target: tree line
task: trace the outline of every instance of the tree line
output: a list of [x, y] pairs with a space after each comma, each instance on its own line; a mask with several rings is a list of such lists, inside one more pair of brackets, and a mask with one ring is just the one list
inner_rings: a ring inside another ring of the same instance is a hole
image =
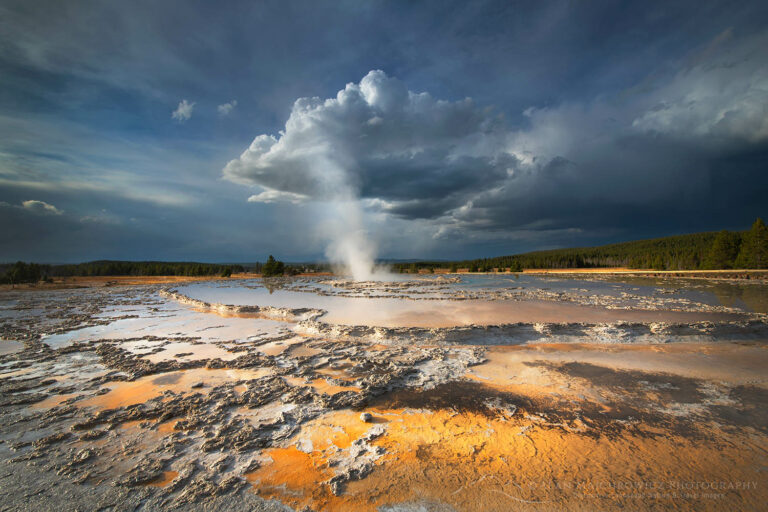
[[768, 229], [762, 219], [758, 218], [749, 231], [736, 231], [707, 232], [620, 243], [594, 247], [559, 249], [496, 257], [456, 261], [423, 261], [393, 264], [396, 271], [413, 273], [423, 270], [448, 269], [455, 272], [459, 269], [466, 269], [472, 272], [487, 272], [496, 269], [500, 271], [519, 271], [523, 268], [538, 269], [596, 268], [621, 267], [636, 269], [675, 270], [732, 269], [768, 269]]
[[74, 264], [53, 265], [21, 262], [0, 264], [0, 284], [10, 284], [31, 283], [59, 278], [80, 276], [84, 277], [105, 276], [187, 276], [192, 277], [211, 276], [230, 277], [233, 273], [250, 272], [260, 273], [266, 277], [297, 274], [303, 271], [313, 271], [326, 270], [321, 264], [303, 264], [299, 267], [288, 265], [270, 255], [267, 261], [248, 264], [218, 264], [193, 262], [121, 261], [105, 260]]
[[49, 280], [56, 277], [91, 276], [216, 276], [228, 277], [233, 273], [244, 271], [244, 267], [240, 265], [230, 265], [192, 262], [160, 262], [148, 261], [142, 262], [106, 260], [75, 264], [51, 265], [20, 262], [0, 265], [0, 282], [8, 284], [35, 282], [42, 280]]
[[[519, 272], [524, 269], [627, 267], [637, 269], [673, 270], [734, 269], [768, 269], [768, 228], [759, 217], [748, 231], [727, 231], [698, 233], [606, 245], [597, 247], [558, 249], [505, 256], [448, 262], [442, 261], [423, 261], [393, 264], [394, 270], [415, 273], [425, 269], [429, 271], [448, 268], [452, 273], [464, 268], [471, 272], [506, 271]], [[199, 263], [195, 262], [119, 261], [106, 260], [75, 264], [53, 265], [19, 262], [0, 265], [0, 283], [13, 284], [35, 282], [60, 277], [85, 276], [228, 276], [248, 270], [268, 276], [293, 275], [301, 270], [277, 260], [271, 254], [266, 262], [248, 265]], [[303, 264], [303, 271], [327, 270], [323, 264]]]

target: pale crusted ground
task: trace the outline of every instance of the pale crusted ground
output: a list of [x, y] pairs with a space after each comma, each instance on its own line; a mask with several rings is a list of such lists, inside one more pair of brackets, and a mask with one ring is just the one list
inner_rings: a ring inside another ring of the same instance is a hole
[[423, 333], [407, 342], [384, 335], [374, 339], [352, 331], [308, 334], [294, 322], [310, 312], [262, 309], [237, 313], [182, 304], [153, 286], [10, 292], [0, 298], [0, 338], [21, 341], [0, 355], [0, 457], [5, 463], [0, 478], [1, 501], [8, 510], [160, 509], [319, 510], [760, 510], [768, 497], [768, 388], [766, 339], [747, 335], [742, 341], [681, 337], [677, 343], [556, 343], [539, 338], [536, 344], [513, 344], [503, 333], [488, 344], [480, 330], [459, 343]]

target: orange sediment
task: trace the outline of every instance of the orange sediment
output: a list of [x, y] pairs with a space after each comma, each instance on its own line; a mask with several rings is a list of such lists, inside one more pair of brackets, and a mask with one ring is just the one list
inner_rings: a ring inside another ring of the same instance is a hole
[[[632, 490], [632, 486], [661, 486], [670, 494], [675, 488], [697, 482], [762, 482], [755, 455], [745, 456], [734, 450], [723, 451], [719, 442], [700, 443], [679, 436], [659, 435], [626, 435], [612, 438], [591, 436], [550, 426], [529, 426], [529, 422], [488, 417], [478, 413], [443, 410], [430, 412], [369, 408], [375, 417], [389, 418], [386, 435], [371, 442], [384, 448], [386, 452], [369, 475], [360, 480], [348, 482], [342, 495], [334, 496], [326, 482], [335, 474], [329, 459], [371, 426], [358, 421], [362, 428], [354, 428], [354, 413], [334, 413], [302, 430], [311, 430], [312, 450], [307, 454], [294, 446], [265, 451], [273, 461], [247, 476], [260, 496], [277, 499], [296, 508], [308, 506], [318, 510], [346, 510], [373, 511], [383, 505], [422, 500], [447, 504], [458, 510], [509, 510], [522, 504], [541, 504], [546, 507], [592, 510], [607, 504], [624, 508], [663, 506], [670, 509], [689, 509], [692, 505], [714, 510], [733, 508], [734, 503], [746, 508], [758, 507], [766, 498], [766, 489], [724, 490], [726, 499], [708, 502], [702, 498], [674, 499], [657, 496], [645, 488], [641, 502]], [[729, 441], [742, 445], [753, 445], [754, 441], [734, 435]]]
[[146, 485], [152, 487], [164, 487], [169, 484], [180, 474], [176, 471], [164, 471], [162, 476], [152, 481], [147, 483]]
[[[386, 395], [367, 408], [375, 423], [386, 423], [385, 434], [368, 442], [385, 450], [367, 477], [347, 482], [338, 497], [327, 483], [335, 475], [350, 446], [373, 426], [360, 420], [359, 411], [331, 412], [305, 425], [288, 446], [263, 452], [271, 461], [246, 476], [260, 496], [277, 499], [297, 509], [375, 511], [381, 506], [412, 502], [444, 504], [462, 511], [536, 509], [596, 510], [608, 507], [631, 509], [644, 508], [723, 510], [759, 508], [768, 497], [761, 473], [768, 440], [750, 429], [732, 430], [710, 422], [696, 422], [691, 432], [682, 419], [617, 421], [611, 419], [640, 395], [662, 407], [665, 400], [649, 389], [646, 396], [635, 388], [607, 387], [601, 376], [567, 376], [556, 370], [557, 366], [574, 360], [585, 366], [600, 364], [622, 377], [635, 375], [629, 371], [674, 371], [674, 375], [647, 373], [643, 378], [660, 375], [659, 379], [714, 378], [727, 374], [717, 361], [744, 371], [742, 378], [753, 383], [759, 374], [764, 347], [751, 345], [721, 347], [709, 344], [620, 346], [550, 344], [519, 347], [490, 347], [485, 363], [471, 368], [467, 381], [452, 383], [431, 391], [405, 390]], [[704, 481], [726, 487], [709, 493], [689, 490]], [[508, 399], [511, 404], [494, 404], [497, 397]], [[607, 395], [619, 402], [604, 401]]]
[[[201, 369], [183, 370], [148, 376], [140, 378], [134, 381], [123, 381], [109, 384], [110, 391], [102, 395], [98, 395], [78, 402], [79, 406], [91, 406], [99, 408], [110, 409], [138, 404], [160, 396], [167, 391], [178, 393], [200, 392], [205, 393], [213, 386], [229, 383], [240, 380], [257, 379], [273, 373], [270, 368], [261, 368], [253, 370], [229, 369]], [[205, 386], [201, 388], [191, 388], [197, 383], [201, 383]]]
[[31, 407], [35, 409], [44, 409], [54, 407], [60, 405], [65, 401], [76, 396], [76, 394], [65, 394], [61, 395], [53, 395], [39, 402], [32, 404]]

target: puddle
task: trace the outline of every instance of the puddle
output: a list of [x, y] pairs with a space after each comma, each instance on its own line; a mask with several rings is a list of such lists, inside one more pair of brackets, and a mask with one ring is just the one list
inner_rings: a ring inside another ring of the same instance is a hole
[[342, 364], [342, 367], [338, 368], [322, 368], [315, 370], [316, 372], [336, 379], [348, 381], [353, 381], [360, 377], [348, 375], [345, 370], [349, 365]]
[[259, 345], [255, 347], [255, 350], [265, 355], [270, 356], [277, 356], [282, 354], [291, 347], [296, 344], [297, 340], [299, 340], [302, 338], [296, 338], [292, 340], [283, 340], [270, 342]]
[[323, 352], [323, 350], [321, 349], [311, 347], [305, 344], [294, 344], [290, 350], [290, 355], [297, 357], [310, 357], [314, 356]]
[[0, 355], [4, 355], [19, 352], [24, 349], [24, 344], [17, 341], [0, 339]]
[[37, 369], [33, 367], [28, 367], [3, 373], [0, 373], [0, 379], [9, 379], [20, 376], [32, 373], [37, 371]]
[[[627, 371], [659, 372], [684, 376], [690, 378], [726, 382], [732, 385], [756, 384], [768, 387], [768, 377], [765, 373], [763, 363], [766, 348], [759, 345], [685, 343], [681, 342], [667, 345], [626, 345], [552, 344], [489, 347], [485, 354], [487, 361], [470, 369], [467, 377], [489, 384], [500, 386], [515, 385], [529, 385], [541, 388], [552, 385], [552, 379], [531, 365], [543, 363], [568, 363], [575, 361]], [[558, 393], [563, 390], [551, 390]]]
[[357, 393], [361, 392], [361, 388], [354, 386], [341, 386], [330, 383], [324, 378], [318, 378], [307, 382], [304, 378], [298, 377], [287, 377], [283, 377], [287, 382], [293, 386], [309, 386], [319, 393], [324, 393], [330, 395], [334, 395], [343, 392], [352, 391]]
[[221, 317], [172, 304], [168, 304], [157, 310], [144, 306], [136, 310], [131, 310], [130, 314], [139, 316], [139, 318], [122, 318], [113, 320], [114, 314], [106, 314], [99, 316], [110, 323], [72, 330], [62, 333], [44, 335], [42, 341], [53, 348], [60, 348], [78, 342], [87, 342], [100, 339], [113, 340], [139, 338], [161, 338], [168, 339], [194, 337], [201, 343], [207, 343], [223, 341], [235, 343], [248, 342], [253, 333], [257, 332], [264, 336], [281, 334], [285, 329], [286, 323], [273, 320], [232, 317], [223, 322]]
[[175, 430], [174, 428], [177, 422], [176, 420], [171, 420], [159, 424], [157, 428], [158, 433], [165, 434], [172, 434]]
[[177, 471], [164, 471], [162, 476], [157, 479], [147, 483], [144, 485], [151, 487], [164, 487], [172, 482], [179, 474]]

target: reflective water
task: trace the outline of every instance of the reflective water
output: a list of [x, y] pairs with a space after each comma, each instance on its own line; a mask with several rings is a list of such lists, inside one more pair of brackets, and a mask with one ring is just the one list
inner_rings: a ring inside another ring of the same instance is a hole
[[0, 355], [10, 354], [21, 351], [24, 347], [23, 343], [17, 341], [0, 339]]
[[[288, 329], [285, 323], [266, 319], [232, 317], [224, 319], [217, 316], [199, 312], [174, 303], [169, 303], [159, 307], [117, 307], [111, 308], [96, 316], [110, 323], [44, 336], [42, 341], [55, 349], [73, 343], [104, 339], [156, 338], [162, 340], [178, 338], [179, 343], [194, 342], [198, 348], [204, 348], [199, 344], [226, 341], [233, 344], [252, 340], [252, 336], [274, 336], [287, 333]], [[151, 357], [154, 362], [165, 357], [171, 357], [173, 353], [185, 353], [184, 345], [165, 346], [166, 354], [155, 354]], [[136, 344], [134, 352], [141, 352], [143, 347], [147, 353], [154, 347], [152, 341], [143, 341]], [[120, 318], [129, 314], [134, 318]]]
[[[435, 277], [421, 277], [416, 285], [409, 287], [382, 284], [369, 286], [337, 284], [330, 280], [303, 282], [280, 288], [269, 288], [254, 280], [225, 283], [219, 282], [201, 282], [177, 288], [180, 293], [205, 302], [235, 305], [254, 305], [287, 308], [314, 308], [328, 311], [321, 319], [328, 323], [390, 327], [439, 327], [512, 323], [582, 322], [593, 323], [624, 321], [649, 322], [680, 322], [730, 320], [738, 318], [735, 312], [765, 312], [767, 287], [763, 285], [739, 285], [703, 283], [695, 280], [619, 279], [592, 279], [523, 275], [463, 275], [459, 283], [447, 283]], [[731, 312], [713, 312], [711, 308], [719, 306], [733, 308]], [[486, 296], [502, 300], [485, 300]]]

